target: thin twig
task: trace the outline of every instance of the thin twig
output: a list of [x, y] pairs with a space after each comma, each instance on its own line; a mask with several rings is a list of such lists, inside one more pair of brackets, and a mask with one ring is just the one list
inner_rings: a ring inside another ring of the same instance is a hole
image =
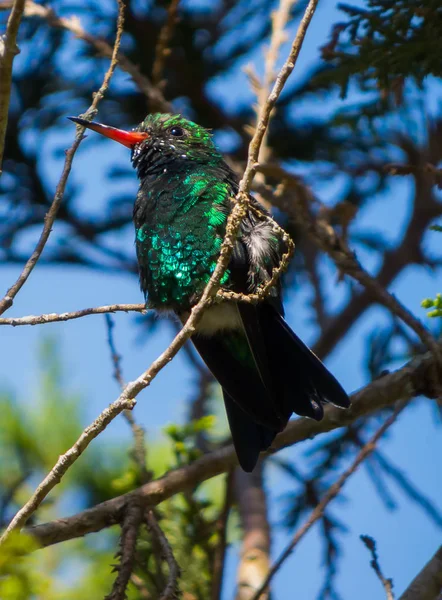
[[240, 192], [244, 192], [249, 190], [256, 170], [260, 147], [269, 123], [270, 116], [278, 98], [288, 78], [293, 70], [300, 52], [305, 36], [307, 30], [317, 6], [319, 0], [310, 0], [299, 26], [288, 58], [279, 72], [272, 90], [260, 112], [257, 128], [249, 146], [248, 159], [247, 166], [240, 184]]
[[280, 235], [282, 240], [285, 244], [287, 249], [281, 256], [279, 264], [272, 269], [272, 274], [268, 281], [264, 284], [258, 287], [255, 293], [250, 293], [246, 294], [234, 292], [226, 289], [222, 289], [218, 291], [217, 296], [225, 300], [255, 304], [262, 301], [265, 297], [269, 295], [282, 274], [287, 268], [295, 250], [295, 246], [293, 241], [287, 232], [278, 225], [270, 216], [265, 214], [255, 206], [249, 204], [249, 210], [260, 218], [264, 219], [270, 223], [276, 235]]
[[134, 381], [128, 384], [118, 398], [83, 433], [71, 449], [57, 461], [55, 466], [22, 509], [17, 513], [0, 539], [0, 543], [4, 542], [14, 530], [22, 527], [65, 472], [98, 433], [102, 431], [124, 408], [133, 408], [136, 396], [147, 387], [164, 366], [169, 363], [188, 339], [195, 333], [197, 325], [205, 310], [211, 303], [220, 286], [220, 281], [228, 266], [241, 222], [246, 214], [249, 203], [248, 195], [256, 167], [256, 160], [262, 140], [268, 125], [270, 114], [294, 66], [304, 38], [306, 30], [315, 10], [318, 0], [310, 0], [300, 25], [288, 59], [284, 64], [278, 76], [273, 89], [261, 111], [256, 131], [250, 144], [247, 165], [243, 177], [240, 182], [235, 204], [227, 220], [226, 231], [215, 269], [198, 302], [192, 309], [186, 323], [165, 351], [152, 363], [150, 367]]
[[113, 305], [108, 305], [92, 308], [83, 309], [71, 312], [59, 313], [51, 313], [39, 315], [30, 315], [22, 317], [10, 318], [0, 318], [0, 326], [5, 325], [13, 326], [36, 325], [58, 322], [62, 322], [96, 314], [102, 314], [120, 312], [136, 312], [147, 313], [146, 308], [144, 304], [115, 304]]
[[[138, 497], [144, 506], [155, 506], [177, 494], [231, 469], [237, 465], [237, 459], [233, 446], [229, 445], [204, 456], [189, 465], [169, 472], [163, 477], [133, 491], [97, 505], [78, 514], [26, 529], [27, 533], [34, 535], [42, 546], [47, 546], [98, 531], [120, 522], [125, 505], [132, 500], [134, 496]], [[320, 421], [302, 418], [291, 421], [283, 432], [276, 437], [269, 452], [272, 453], [305, 440], [311, 439], [320, 434], [350, 425], [360, 418], [371, 415], [400, 400], [407, 400], [420, 395], [430, 395], [432, 390], [431, 368], [434, 363], [434, 356], [429, 352], [415, 358], [400, 369], [377, 379], [351, 396], [351, 406], [346, 412], [329, 405], [325, 407], [324, 418]]]
[[[151, 474], [146, 467], [146, 450], [145, 431], [136, 421], [130, 410], [124, 410], [123, 414], [130, 426], [133, 434], [134, 442], [134, 458], [139, 470], [139, 479], [142, 484], [147, 484], [151, 478]], [[126, 536], [123, 523], [121, 538], [121, 544], [122, 552], [120, 553], [121, 559], [118, 569], [118, 576], [114, 583], [113, 589], [111, 594], [107, 600], [117, 600], [126, 598], [125, 591], [132, 573], [134, 565], [134, 554], [131, 554], [127, 561], [125, 561], [124, 546], [124, 540]], [[112, 361], [114, 366], [114, 377], [122, 390], [124, 390], [125, 384], [122, 372], [121, 363], [121, 355], [117, 352], [113, 334], [114, 324], [110, 314], [105, 315], [108, 337], [107, 339], [111, 354]], [[138, 534], [139, 526], [144, 512], [139, 501], [136, 497], [133, 503], [129, 503], [126, 510], [134, 513], [138, 519], [137, 524], [136, 534]], [[152, 512], [152, 520], [156, 521], [156, 517]], [[136, 535], [134, 544], [136, 545]]]
[[393, 587], [393, 583], [392, 579], [385, 578], [380, 567], [376, 548], [376, 544], [375, 540], [371, 537], [367, 535], [361, 535], [360, 538], [361, 540], [370, 552], [372, 557], [370, 564], [384, 588], [386, 595], [386, 600], [394, 600]]
[[170, 52], [169, 44], [172, 38], [175, 26], [178, 19], [178, 15], [177, 13], [180, 0], [171, 0], [170, 4], [167, 10], [167, 17], [164, 26], [161, 28], [155, 50], [155, 54], [154, 63], [152, 69], [152, 82], [154, 86], [160, 86], [163, 77], [163, 73], [167, 57], [169, 56]]
[[[66, 156], [64, 166], [61, 177], [57, 186], [54, 198], [50, 208], [44, 219], [44, 227], [34, 251], [24, 267], [22, 272], [17, 280], [8, 290], [5, 296], [0, 302], [0, 314], [3, 314], [6, 310], [12, 306], [15, 297], [26, 282], [40, 257], [46, 244], [63, 198], [65, 189], [71, 169], [73, 160], [76, 152], [83, 138], [84, 128], [77, 126], [76, 136], [75, 140], [70, 149], [66, 152]], [[124, 24], [124, 10], [125, 6], [123, 0], [118, 0], [119, 11], [117, 22], [117, 32], [110, 65], [104, 77], [102, 85], [95, 94], [91, 105], [82, 118], [92, 119], [97, 111], [97, 107], [107, 90], [109, 85], [110, 80], [115, 70], [117, 63], [117, 56], [123, 32]]]
[[110, 314], [105, 314], [105, 318], [107, 330], [107, 340], [109, 348], [111, 353], [111, 357], [114, 369], [113, 375], [115, 379], [121, 388], [124, 389], [125, 384], [122, 373], [121, 362], [121, 355], [117, 352], [113, 335], [114, 323]]
[[119, 562], [114, 568], [118, 574], [113, 584], [111, 592], [105, 598], [105, 600], [126, 600], [126, 590], [132, 574], [134, 567], [138, 534], [142, 522], [143, 510], [139, 503], [134, 502], [127, 506], [125, 510], [123, 522], [121, 530], [120, 547], [118, 554]]
[[[278, 9], [272, 13], [272, 30], [269, 47], [265, 54], [265, 60], [264, 75], [262, 85], [259, 85], [257, 91], [257, 98], [258, 106], [262, 106], [275, 80], [275, 69], [281, 47], [287, 40], [287, 36], [285, 29], [290, 18], [291, 11], [293, 6], [298, 0], [281, 0]], [[262, 143], [259, 155], [259, 162], [268, 162], [270, 157], [270, 151], [267, 145], [268, 132], [267, 131]]]
[[162, 550], [162, 554], [168, 565], [169, 572], [167, 584], [160, 597], [159, 600], [175, 600], [178, 596], [178, 581], [180, 574], [180, 568], [174, 556], [172, 549], [155, 516], [151, 510], [146, 511], [146, 520], [149, 528], [157, 540]]
[[24, 10], [25, 0], [14, 0], [7, 24], [5, 34], [0, 37], [0, 177], [2, 172], [2, 166], [6, 133], [7, 127], [12, 78], [12, 70], [14, 58], [20, 51], [17, 45], [17, 36], [21, 20]]
[[[150, 475], [146, 467], [146, 451], [145, 432], [144, 428], [137, 423], [131, 410], [124, 410], [123, 415], [131, 428], [134, 440], [134, 458], [139, 470], [141, 483], [146, 484], [150, 478]], [[125, 384], [121, 367], [121, 356], [117, 351], [113, 335], [114, 323], [110, 314], [106, 313], [105, 316], [108, 335], [107, 339], [114, 368], [114, 378], [122, 390], [124, 390]]]
[[298, 543], [310, 529], [322, 516], [329, 503], [338, 495], [349, 478], [358, 468], [363, 461], [374, 451], [379, 440], [385, 432], [395, 421], [399, 414], [406, 406], [406, 402], [400, 402], [396, 407], [393, 413], [386, 420], [373, 436], [364, 446], [357, 455], [350, 467], [342, 474], [334, 484], [330, 486], [319, 503], [315, 508], [307, 521], [296, 533], [290, 542], [271, 568], [266, 579], [251, 600], [258, 600], [282, 565], [291, 554]]

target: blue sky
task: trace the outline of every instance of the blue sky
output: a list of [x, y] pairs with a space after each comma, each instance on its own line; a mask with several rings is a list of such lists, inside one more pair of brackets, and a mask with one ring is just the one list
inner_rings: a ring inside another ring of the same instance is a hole
[[[384, 596], [380, 585], [370, 568], [368, 552], [359, 539], [359, 534], [368, 534], [376, 539], [382, 567], [386, 576], [393, 577], [398, 596], [440, 544], [441, 533], [416, 505], [391, 486], [398, 504], [397, 511], [386, 511], [374, 490], [362, 467], [345, 487], [344, 501], [334, 501], [334, 514], [349, 526], [341, 541], [343, 556], [337, 581], [341, 597], [368, 600]], [[75, 321], [36, 327], [2, 328], [0, 342], [2, 357], [0, 368], [0, 387], [15, 391], [24, 402], [30, 401], [39, 378], [37, 353], [39, 343], [46, 334], [59, 339], [69, 389], [80, 392], [83, 403], [85, 424], [94, 419], [105, 406], [118, 396], [118, 388], [112, 377], [104, 317], [94, 316]], [[99, 273], [80, 268], [38, 266], [6, 316], [61, 312], [105, 304], [143, 301], [137, 282], [133, 275], [123, 273]], [[442, 486], [435, 463], [442, 450], [440, 427], [436, 425], [430, 400], [422, 400], [406, 411], [381, 443], [381, 448], [440, 509]], [[158, 438], [167, 422], [185, 420], [188, 400], [192, 397], [192, 375], [184, 358], [179, 354], [139, 396], [135, 416], [146, 428], [150, 439]], [[72, 180], [80, 185], [79, 206], [96, 211], [103, 209], [106, 192], [104, 174], [110, 166], [129, 159], [128, 151], [109, 142], [96, 147], [85, 140], [74, 163]], [[316, 528], [302, 542], [276, 578], [275, 599], [291, 600], [296, 586], [297, 598], [309, 600], [315, 598], [323, 579], [320, 538]], [[366, 335], [374, 329], [387, 324], [386, 316], [380, 308], [374, 307], [353, 327], [344, 344], [339, 344], [326, 363], [349, 392], [367, 383], [367, 374], [363, 367]], [[171, 339], [172, 329], [166, 322], [141, 345], [135, 341], [139, 335], [133, 315], [114, 315], [116, 340], [126, 381], [135, 378], [166, 348]], [[412, 190], [407, 180], [400, 180], [368, 207], [361, 210], [354, 225], [374, 227], [394, 239], [403, 228], [407, 220]], [[421, 299], [440, 291], [440, 271], [428, 272], [409, 267], [393, 285], [391, 291], [424, 320], [425, 315], [420, 306]], [[314, 17], [294, 77], [301, 77], [318, 56], [318, 48], [327, 37], [331, 24], [340, 18], [333, 3], [326, 2]], [[313, 342], [317, 334], [310, 321], [307, 289], [288, 295], [287, 321], [306, 342]], [[281, 522], [284, 505], [278, 498], [293, 485], [273, 467], [269, 467], [267, 483], [271, 508], [270, 517], [272, 524]], [[74, 134], [73, 128], [66, 127], [63, 138], [46, 138], [42, 147], [52, 185], [56, 182], [61, 167], [50, 158], [54, 145], [68, 145]], [[239, 69], [231, 81], [217, 83], [212, 91], [227, 102], [234, 90], [243, 89], [243, 102], [250, 98], [245, 75]], [[118, 418], [94, 444], [130, 439], [127, 424]], [[304, 455], [312, 443], [306, 442], [283, 452], [298, 468], [305, 471], [312, 459]], [[235, 545], [228, 554], [224, 599], [232, 598], [238, 549]], [[20, 272], [19, 266], [3, 266], [0, 272], [0, 289], [5, 290]], [[276, 526], [273, 539], [273, 551], [275, 557], [288, 540], [287, 532]], [[137, 183], [135, 174], [121, 184], [125, 192], [136, 195]], [[116, 235], [115, 242], [133, 246], [131, 232]], [[376, 269], [369, 256], [361, 255], [361, 260], [371, 269]], [[428, 243], [437, 253], [437, 243], [429, 234]], [[340, 294], [339, 285], [332, 282], [329, 289]]]

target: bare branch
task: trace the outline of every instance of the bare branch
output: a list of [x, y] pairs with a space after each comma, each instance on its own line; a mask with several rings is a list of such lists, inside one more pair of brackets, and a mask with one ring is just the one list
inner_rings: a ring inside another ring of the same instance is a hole
[[[70, 149], [66, 153], [66, 157], [62, 174], [56, 189], [54, 199], [48, 212], [45, 217], [43, 230], [38, 241], [34, 251], [28, 260], [22, 272], [17, 280], [8, 290], [5, 296], [0, 302], [0, 314], [3, 314], [6, 310], [12, 306], [15, 297], [26, 282], [42, 253], [51, 232], [53, 224], [64, 196], [66, 186], [75, 154], [83, 138], [84, 127], [77, 127], [76, 138]], [[118, 0], [119, 11], [117, 22], [117, 32], [110, 65], [104, 77], [102, 85], [95, 94], [91, 105], [82, 118], [91, 119], [96, 113], [98, 104], [104, 96], [107, 91], [110, 80], [115, 70], [117, 63], [117, 56], [123, 32], [124, 24], [124, 4], [123, 0]]]
[[401, 596], [399, 600], [440, 600], [442, 592], [442, 546], [440, 546], [434, 555], [421, 571], [414, 579], [409, 586]]
[[129, 399], [126, 398], [116, 401], [102, 412], [96, 420], [84, 430], [73, 446], [64, 454], [60, 456], [57, 462], [45, 478], [40, 484], [32, 496], [28, 501], [18, 512], [8, 526], [0, 539], [0, 545], [8, 539], [13, 530], [22, 527], [48, 494], [61, 480], [63, 476], [69, 468], [83, 452], [94, 438], [98, 436], [107, 426], [113, 419], [125, 409], [130, 409], [134, 407], [136, 402], [134, 399]]
[[[139, 469], [141, 483], [146, 483], [151, 478], [146, 468], [146, 454], [145, 431], [136, 421], [131, 410], [124, 409], [123, 415], [131, 428], [134, 440], [134, 455], [135, 461]], [[125, 384], [121, 367], [121, 357], [117, 351], [113, 335], [114, 323], [110, 314], [106, 313], [105, 316], [108, 334], [107, 340], [111, 354], [112, 361], [114, 366], [114, 378], [122, 390], [124, 390]]]
[[266, 579], [256, 593], [252, 600], [259, 600], [265, 591], [274, 575], [278, 572], [284, 562], [291, 554], [298, 543], [310, 529], [322, 516], [325, 509], [332, 500], [338, 495], [349, 478], [357, 469], [364, 460], [375, 450], [377, 442], [385, 432], [395, 421], [397, 417], [407, 404], [401, 401], [397, 406], [393, 413], [383, 424], [357, 455], [352, 464], [325, 493], [322, 499], [313, 511], [307, 521], [295, 534], [291, 541], [271, 568], [269, 573]]
[[120, 540], [120, 549], [118, 553], [119, 560], [119, 564], [114, 567], [118, 574], [113, 584], [112, 590], [105, 598], [105, 600], [126, 600], [126, 590], [134, 568], [137, 539], [141, 523], [142, 523], [143, 509], [139, 504], [134, 503], [127, 506], [124, 515]]
[[121, 355], [117, 352], [113, 335], [114, 323], [110, 314], [105, 314], [105, 318], [107, 329], [107, 340], [111, 355], [112, 362], [114, 367], [114, 371], [113, 375], [116, 381], [123, 390], [125, 385], [122, 373], [121, 364]]
[[170, 53], [169, 43], [170, 43], [178, 17], [177, 13], [179, 2], [181, 0], [171, 0], [170, 4], [168, 8], [166, 21], [159, 34], [157, 44], [155, 50], [155, 57], [152, 69], [152, 84], [158, 87], [161, 83], [166, 60]]
[[12, 69], [14, 58], [20, 51], [16, 43], [18, 31], [24, 10], [25, 0], [14, 0], [7, 24], [5, 34], [0, 37], [0, 177], [2, 172], [2, 166], [5, 140], [7, 127], [12, 77]]
[[[159, 479], [151, 482], [134, 491], [112, 499], [71, 517], [61, 519], [26, 529], [27, 533], [34, 535], [43, 547], [98, 531], [120, 522], [123, 508], [136, 495], [145, 506], [155, 506], [174, 495], [233, 468], [237, 463], [235, 451], [231, 445], [201, 457], [190, 465], [171, 471]], [[277, 436], [269, 452], [271, 453], [329, 431], [349, 425], [361, 417], [373, 414], [399, 400], [408, 400], [420, 394], [432, 394], [432, 377], [431, 370], [435, 360], [430, 352], [415, 358], [399, 370], [378, 379], [352, 395], [350, 409], [343, 411], [329, 405], [325, 409], [324, 419], [318, 422], [311, 419], [301, 418], [291, 421], [285, 430]]]
[[167, 562], [169, 571], [167, 584], [160, 597], [159, 600], [174, 600], [178, 597], [177, 593], [178, 587], [178, 579], [180, 575], [180, 568], [174, 557], [172, 549], [157, 520], [152, 511], [148, 510], [146, 514], [147, 525], [159, 543], [162, 551], [163, 556]]
[[317, 6], [319, 0], [310, 0], [299, 26], [288, 58], [279, 72], [272, 90], [265, 103], [260, 111], [257, 128], [249, 146], [248, 159], [247, 165], [239, 187], [241, 193], [249, 190], [256, 170], [260, 147], [269, 123], [271, 113], [288, 78], [293, 70], [300, 52], [305, 36], [307, 30]]
[[442, 187], [442, 169], [435, 167], [433, 164], [428, 163], [421, 165], [413, 165], [393, 164], [389, 164], [384, 167], [387, 172], [393, 175], [405, 176], [406, 175], [411, 175], [417, 172], [422, 172], [430, 175], [434, 179], [434, 183], [440, 188]]
[[[281, 47], [287, 40], [287, 35], [285, 31], [286, 26], [290, 17], [291, 9], [297, 0], [281, 0], [278, 9], [271, 14], [272, 28], [270, 40], [270, 44], [265, 54], [265, 58], [264, 75], [261, 83], [250, 66], [244, 70], [248, 73], [251, 85], [257, 96], [256, 112], [259, 118], [259, 111], [266, 99], [275, 80], [276, 72], [276, 65]], [[262, 141], [261, 147], [257, 159], [260, 163], [268, 162], [270, 158], [271, 152], [267, 144], [268, 130]], [[270, 210], [270, 204], [263, 198], [259, 198], [266, 208]], [[257, 181], [264, 182], [264, 176], [258, 172]]]
[[369, 536], [365, 535], [361, 535], [360, 538], [364, 544], [370, 552], [372, 557], [370, 564], [384, 588], [386, 595], [386, 600], [394, 600], [393, 589], [393, 583], [392, 579], [385, 578], [380, 567], [376, 547], [376, 543], [374, 539]]
[[14, 327], [28, 325], [37, 325], [57, 322], [61, 322], [76, 319], [95, 314], [102, 314], [120, 312], [136, 312], [147, 313], [146, 308], [144, 304], [115, 304], [113, 305], [107, 305], [99, 307], [82, 309], [77, 311], [61, 313], [51, 313], [34, 316], [35, 315], [13, 318], [0, 318], [0, 326], [5, 325], [9, 325]]

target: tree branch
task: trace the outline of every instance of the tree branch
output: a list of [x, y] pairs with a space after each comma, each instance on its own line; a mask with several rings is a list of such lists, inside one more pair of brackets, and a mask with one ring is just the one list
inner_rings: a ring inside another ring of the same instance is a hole
[[107, 305], [94, 308], [87, 308], [71, 312], [59, 313], [49, 313], [36, 316], [32, 315], [14, 318], [0, 318], [0, 326], [5, 325], [9, 325], [14, 327], [28, 325], [37, 325], [57, 322], [61, 322], [76, 319], [95, 314], [102, 314], [120, 312], [134, 312], [147, 313], [145, 304], [115, 304], [113, 305]]
[[[155, 506], [171, 497], [204, 481], [229, 470], [238, 464], [233, 446], [229, 446], [206, 455], [189, 465], [169, 472], [160, 479], [150, 482], [134, 491], [112, 499], [70, 517], [27, 528], [26, 532], [34, 535], [42, 546], [47, 546], [103, 529], [120, 522], [125, 505], [135, 496], [146, 506]], [[399, 400], [408, 400], [421, 394], [432, 396], [433, 392], [431, 370], [435, 360], [430, 352], [415, 358], [399, 370], [380, 378], [353, 394], [351, 407], [343, 411], [328, 405], [325, 409], [324, 419], [318, 422], [310, 419], [302, 418], [291, 421], [285, 430], [277, 436], [269, 452], [273, 453], [284, 448], [332, 430], [349, 425], [359, 418], [373, 414], [381, 409], [392, 405]]]
[[240, 191], [244, 192], [249, 190], [258, 165], [257, 162], [261, 145], [270, 120], [270, 116], [282, 90], [295, 65], [301, 49], [305, 36], [307, 30], [317, 6], [319, 0], [310, 0], [299, 26], [288, 58], [279, 72], [272, 90], [265, 103], [259, 113], [258, 123], [253, 137], [249, 146], [248, 159], [247, 165], [239, 187]]
[[119, 559], [119, 564], [114, 567], [118, 574], [113, 584], [111, 592], [105, 598], [105, 600], [126, 600], [126, 590], [134, 568], [136, 549], [138, 534], [142, 520], [143, 510], [139, 504], [133, 503], [126, 507], [122, 526], [120, 542], [120, 549], [118, 553]]
[[16, 43], [18, 31], [24, 10], [25, 0], [14, 0], [7, 24], [5, 34], [0, 37], [0, 177], [2, 172], [2, 166], [5, 140], [8, 121], [9, 104], [10, 100], [12, 77], [12, 69], [14, 58], [20, 51]]
[[441, 545], [434, 555], [421, 571], [414, 579], [406, 590], [401, 596], [399, 600], [440, 600], [442, 591], [442, 547]]

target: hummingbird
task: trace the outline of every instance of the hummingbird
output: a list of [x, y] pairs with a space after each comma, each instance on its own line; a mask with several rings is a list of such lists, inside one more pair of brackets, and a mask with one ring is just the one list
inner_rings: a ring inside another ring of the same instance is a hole
[[[131, 161], [138, 174], [139, 187], [134, 205], [133, 216], [140, 285], [146, 299], [146, 306], [161, 312], [174, 312], [183, 323], [199, 299], [216, 266], [234, 196], [238, 193], [238, 178], [215, 145], [210, 131], [180, 115], [156, 113], [148, 115], [133, 131], [126, 131], [80, 118], [68, 117], [73, 121], [131, 149]], [[264, 299], [255, 304], [226, 300], [210, 305], [205, 311], [191, 339], [202, 359], [222, 388], [226, 412], [238, 461], [244, 471], [252, 472], [261, 453], [270, 447], [276, 435], [285, 428], [293, 412], [320, 421], [324, 415], [323, 402], [347, 409], [350, 404], [348, 396], [340, 384], [316, 356], [291, 329], [285, 320], [279, 281]], [[262, 218], [253, 210], [249, 210], [242, 222], [229, 264], [220, 282], [224, 289], [245, 294], [254, 293], [270, 279], [287, 246], [268, 218]], [[264, 215], [265, 209], [250, 195], [250, 203]]]

